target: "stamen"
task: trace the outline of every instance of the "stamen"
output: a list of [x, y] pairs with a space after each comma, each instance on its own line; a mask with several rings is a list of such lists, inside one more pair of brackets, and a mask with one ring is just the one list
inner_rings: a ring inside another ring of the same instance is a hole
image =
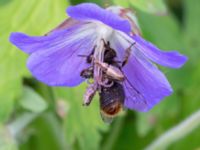
[[134, 42], [136, 45], [136, 42], [130, 37], [124, 33], [120, 31], [116, 32], [120, 34], [117, 34], [123, 39], [125, 40], [132, 45]]
[[104, 44], [104, 39], [103, 41], [101, 37], [98, 43], [94, 52], [94, 59], [92, 60], [94, 67], [94, 80], [95, 80], [99, 83], [97, 84], [101, 84], [102, 80], [102, 71], [100, 67], [96, 65], [94, 65], [94, 60], [99, 60], [97, 61], [103, 62], [104, 58], [104, 53], [105, 49]]

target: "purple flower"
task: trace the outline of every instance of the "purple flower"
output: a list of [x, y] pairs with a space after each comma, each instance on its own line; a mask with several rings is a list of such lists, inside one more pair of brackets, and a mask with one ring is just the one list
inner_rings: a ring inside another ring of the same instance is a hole
[[[83, 4], [68, 7], [67, 12], [70, 18], [46, 35], [44, 36], [31, 36], [21, 33], [12, 33], [10, 37], [10, 41], [21, 50], [30, 55], [27, 65], [33, 75], [39, 80], [51, 86], [67, 86], [71, 87], [76, 86], [85, 80], [85, 79], [80, 76], [81, 71], [90, 66], [85, 57], [80, 57], [80, 55], [89, 55], [94, 50], [94, 58], [102, 62], [104, 58], [104, 50], [105, 50], [103, 41], [109, 42], [111, 47], [117, 52], [117, 60], [122, 62], [126, 54], [126, 49], [131, 47], [130, 55], [127, 64], [122, 67], [122, 71], [126, 78], [122, 83], [126, 97], [124, 103], [125, 107], [139, 111], [146, 111], [150, 109], [165, 97], [170, 95], [173, 91], [168, 81], [165, 76], [152, 62], [154, 62], [160, 65], [173, 68], [179, 68], [186, 62], [187, 58], [175, 51], [168, 52], [164, 52], [152, 44], [141, 38], [139, 34], [135, 34], [132, 23], [117, 12], [110, 8], [104, 9], [94, 4], [88, 3], [83, 3]], [[94, 72], [94, 80], [98, 80], [97, 78], [102, 71], [97, 68]]]

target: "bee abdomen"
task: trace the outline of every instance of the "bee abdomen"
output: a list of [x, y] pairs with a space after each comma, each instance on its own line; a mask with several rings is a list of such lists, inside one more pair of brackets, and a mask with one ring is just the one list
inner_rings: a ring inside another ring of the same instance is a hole
[[122, 109], [125, 97], [124, 90], [121, 84], [120, 84], [116, 82], [115, 82], [112, 87], [103, 87], [101, 92], [100, 95], [100, 103], [101, 113], [102, 111], [105, 115], [110, 116], [116, 116], [121, 110]]
[[107, 105], [101, 106], [101, 110], [105, 115], [110, 116], [114, 116], [118, 114], [121, 110], [122, 108], [122, 104], [118, 101], [116, 101]]

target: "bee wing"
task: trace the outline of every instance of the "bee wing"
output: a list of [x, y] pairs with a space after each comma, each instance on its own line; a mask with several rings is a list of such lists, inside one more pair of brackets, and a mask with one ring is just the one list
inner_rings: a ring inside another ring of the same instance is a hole
[[[127, 65], [123, 66], [122, 70], [124, 74], [127, 78], [125, 82], [124, 83], [124, 87], [126, 94], [127, 97], [125, 101], [125, 107], [139, 111], [147, 111], [157, 104], [167, 96], [169, 96], [173, 91], [166, 77], [149, 59], [143, 52], [142, 48], [145, 49], [145, 52], [148, 51], [147, 53], [152, 53], [154, 47], [148, 45], [148, 43], [144, 43], [143, 47], [139, 46], [138, 41], [135, 40], [127, 37], [121, 33], [118, 33], [111, 43], [114, 49], [117, 49], [118, 55], [119, 60], [124, 60], [122, 57], [126, 55], [127, 49], [131, 44], [136, 43], [131, 47], [131, 51], [129, 55]], [[157, 56], [153, 58], [157, 58], [161, 59], [159, 55], [155, 55]]]
[[172, 92], [173, 91], [167, 79], [163, 73], [143, 55], [137, 50], [139, 49], [134, 49], [134, 53], [130, 56], [128, 64], [127, 63], [125, 67], [124, 65], [123, 71], [126, 76], [126, 80], [124, 84], [125, 84], [126, 88], [125, 88], [127, 99], [126, 97], [125, 103], [125, 107], [127, 107], [131, 109], [135, 109], [135, 110], [144, 112], [149, 110], [167, 96], [169, 96]]
[[146, 58], [136, 49], [135, 48], [135, 52], [130, 56], [128, 64], [127, 63], [125, 67], [124, 65], [123, 71], [126, 76], [125, 86], [126, 95], [127, 97], [125, 101], [125, 107], [127, 107], [131, 109], [135, 109], [135, 110], [144, 112], [149, 110], [167, 96], [169, 96], [172, 92], [173, 91], [167, 79], [163, 73], [153, 64]]
[[125, 77], [125, 82], [124, 80], [123, 85], [125, 93], [125, 99], [124, 106], [130, 109], [133, 109], [138, 111], [145, 110], [143, 111], [147, 110], [148, 107], [146, 101], [144, 97], [131, 83], [128, 79], [129, 78]]

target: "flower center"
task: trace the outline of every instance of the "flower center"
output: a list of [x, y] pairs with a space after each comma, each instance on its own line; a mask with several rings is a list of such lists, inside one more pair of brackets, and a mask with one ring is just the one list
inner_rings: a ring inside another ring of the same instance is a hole
[[[96, 47], [94, 53], [94, 59], [96, 59], [98, 61], [103, 62], [104, 58], [105, 46], [105, 42], [107, 43], [112, 36], [112, 35], [114, 31], [112, 28], [98, 21], [95, 21], [95, 22], [97, 26], [97, 31], [98, 37], [96, 43]], [[101, 81], [102, 83], [102, 71], [100, 67], [98, 66], [94, 66], [94, 80], [99, 84]]]
[[114, 30], [110, 27], [109, 26], [98, 21], [95, 21], [95, 23], [97, 26], [97, 33], [101, 39], [105, 39], [103, 40], [108, 41], [109, 38], [111, 37]]

